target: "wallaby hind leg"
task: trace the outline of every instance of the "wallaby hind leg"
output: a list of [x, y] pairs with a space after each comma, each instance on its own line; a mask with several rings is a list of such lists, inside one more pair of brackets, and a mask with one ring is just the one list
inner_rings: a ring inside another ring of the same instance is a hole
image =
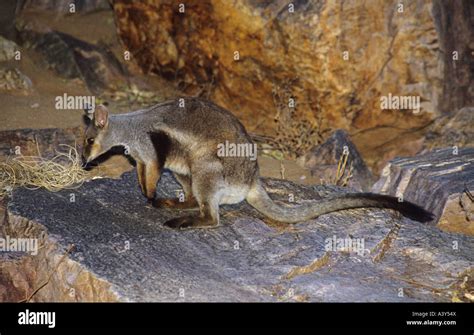
[[191, 228], [200, 228], [216, 226], [219, 224], [219, 195], [218, 191], [221, 178], [207, 174], [201, 174], [196, 177], [193, 175], [192, 186], [193, 192], [199, 205], [200, 212], [198, 216], [188, 216], [180, 217], [167, 221], [164, 225], [174, 229]]
[[180, 195], [178, 198], [164, 198], [156, 199], [152, 202], [154, 207], [162, 208], [164, 207], [182, 209], [195, 208], [199, 206], [192, 192], [191, 181], [191, 177], [185, 175], [174, 173], [174, 175], [177, 180], [181, 185], [183, 190], [183, 196]]

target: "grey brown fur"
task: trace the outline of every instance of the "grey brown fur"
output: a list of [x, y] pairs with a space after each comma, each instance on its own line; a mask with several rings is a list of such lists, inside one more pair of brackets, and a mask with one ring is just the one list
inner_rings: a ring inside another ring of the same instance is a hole
[[[89, 115], [92, 121], [86, 132], [83, 155], [88, 163], [115, 146], [124, 146], [137, 164], [138, 177], [144, 195], [157, 207], [166, 206], [180, 208], [199, 207], [199, 215], [179, 217], [164, 223], [171, 228], [204, 227], [219, 225], [219, 205], [237, 203], [244, 200], [271, 219], [283, 222], [294, 223], [313, 218], [326, 213], [350, 208], [371, 207], [382, 207], [395, 209], [414, 220], [425, 221], [431, 220], [431, 215], [419, 206], [406, 202], [399, 202], [395, 197], [366, 193], [357, 193], [300, 206], [282, 207], [271, 200], [260, 181], [258, 163], [248, 157], [221, 157], [217, 154], [219, 145], [226, 142], [231, 143], [253, 145], [252, 140], [241, 123], [233, 114], [211, 102], [195, 98], [165, 102], [140, 111], [110, 116], [105, 106], [97, 106], [93, 115]], [[185, 194], [184, 199], [155, 199], [156, 186], [163, 168], [171, 170], [182, 187]]]

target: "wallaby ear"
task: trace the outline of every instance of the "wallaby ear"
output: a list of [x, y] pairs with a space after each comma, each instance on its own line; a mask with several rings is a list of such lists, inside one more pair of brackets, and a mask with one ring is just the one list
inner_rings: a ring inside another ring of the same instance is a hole
[[84, 110], [85, 114], [84, 116], [90, 120], [93, 120], [94, 114], [94, 107], [92, 105], [86, 104], [84, 106]]
[[96, 127], [100, 128], [104, 128], [107, 126], [108, 122], [108, 108], [103, 105], [97, 105], [94, 111], [94, 123]]

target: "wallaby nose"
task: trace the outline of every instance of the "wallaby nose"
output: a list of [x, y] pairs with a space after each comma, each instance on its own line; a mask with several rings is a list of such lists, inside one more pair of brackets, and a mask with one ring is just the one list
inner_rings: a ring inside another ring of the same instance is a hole
[[82, 163], [81, 167], [85, 169], [86, 168], [88, 167], [88, 161], [83, 154], [82, 156], [81, 154], [82, 159]]

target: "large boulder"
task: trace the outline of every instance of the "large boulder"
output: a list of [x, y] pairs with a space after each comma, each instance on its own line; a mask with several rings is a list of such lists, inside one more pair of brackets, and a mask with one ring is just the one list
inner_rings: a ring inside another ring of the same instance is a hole
[[439, 99], [440, 108], [445, 114], [459, 109], [466, 106], [474, 106], [474, 57], [472, 57], [474, 49], [474, 2], [468, 0], [454, 1], [433, 0], [433, 7], [432, 14], [437, 29], [440, 49], [440, 56], [442, 60], [444, 74], [442, 95]]
[[[298, 158], [298, 163], [303, 167], [310, 170], [313, 177], [326, 182], [334, 181], [334, 179], [339, 172], [342, 179], [348, 178], [347, 186], [355, 189], [359, 191], [368, 191], [374, 182], [372, 174], [366, 165], [363, 159], [345, 131], [341, 130], [337, 130], [322, 144], [314, 147], [306, 154]], [[346, 164], [344, 171], [342, 168], [346, 154], [347, 156]]]
[[449, 147], [453, 148], [458, 147], [474, 147], [474, 107], [465, 107], [446, 115], [438, 119], [430, 126], [423, 145], [426, 149], [422, 150], [426, 152], [434, 148], [444, 148]]
[[[17, 292], [9, 297], [4, 293], [4, 300], [28, 296], [50, 276], [49, 282], [31, 297], [31, 301], [395, 301], [468, 301], [473, 282], [474, 240], [466, 236], [444, 232], [436, 228], [406, 219], [389, 210], [367, 209], [341, 211], [294, 225], [281, 224], [269, 221], [245, 203], [221, 207], [222, 225], [213, 229], [177, 231], [162, 226], [164, 221], [185, 213], [169, 209], [160, 210], [148, 206], [140, 191], [134, 172], [123, 174], [122, 180], [101, 179], [85, 183], [81, 188], [54, 193], [21, 189], [14, 192], [6, 210], [8, 220], [0, 227], [4, 237], [39, 238], [38, 255], [25, 253], [7, 261], [1, 272], [0, 292]], [[343, 193], [345, 189], [325, 186], [310, 187], [267, 178], [264, 183], [275, 201], [287, 202], [290, 192], [295, 198], [295, 203]], [[175, 196], [180, 187], [166, 172], [158, 185], [159, 197]]]
[[115, 56], [108, 46], [100, 43], [94, 44], [81, 40], [71, 35], [50, 29], [37, 22], [24, 21], [20, 21], [17, 25], [19, 29], [19, 36], [22, 42], [23, 47], [31, 48], [38, 52], [42, 56], [44, 64], [53, 70], [61, 77], [69, 79], [78, 79], [83, 80], [89, 90], [92, 94], [99, 95], [106, 90], [117, 90], [122, 89], [127, 86], [127, 70]]
[[436, 218], [434, 222], [442, 229], [467, 234], [474, 235], [474, 196], [474, 148], [453, 148], [440, 149], [410, 158], [398, 158], [390, 162], [384, 169], [381, 177], [371, 190], [377, 193], [390, 194], [418, 204], [435, 214]]

